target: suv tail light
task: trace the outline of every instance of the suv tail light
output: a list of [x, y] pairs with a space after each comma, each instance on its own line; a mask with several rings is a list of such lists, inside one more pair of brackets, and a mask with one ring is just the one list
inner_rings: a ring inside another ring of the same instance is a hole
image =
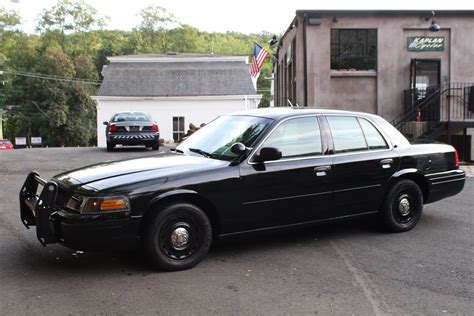
[[156, 132], [160, 131], [159, 130], [159, 128], [157, 124], [153, 124], [151, 127], [151, 131]]
[[118, 130], [117, 126], [114, 124], [110, 124], [109, 127], [109, 132], [117, 132]]
[[455, 163], [456, 167], [459, 167], [459, 163], [460, 164], [458, 152], [456, 148], [454, 148], [455, 150]]

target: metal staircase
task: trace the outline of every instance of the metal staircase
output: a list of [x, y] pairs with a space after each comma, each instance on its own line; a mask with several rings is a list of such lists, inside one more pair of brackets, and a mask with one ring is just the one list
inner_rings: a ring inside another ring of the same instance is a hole
[[474, 125], [474, 83], [460, 83], [449, 82], [440, 86], [430, 87], [423, 89], [419, 89], [405, 90], [405, 110], [391, 122], [400, 131], [410, 140], [419, 139], [429, 139], [433, 140], [444, 134], [449, 132], [451, 127], [469, 127]]

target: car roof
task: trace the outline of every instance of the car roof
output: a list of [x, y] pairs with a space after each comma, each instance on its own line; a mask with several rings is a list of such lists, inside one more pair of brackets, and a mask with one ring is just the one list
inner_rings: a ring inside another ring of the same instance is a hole
[[262, 108], [242, 111], [231, 113], [228, 115], [245, 116], [252, 116], [263, 117], [273, 119], [278, 119], [287, 117], [303, 115], [320, 114], [320, 115], [327, 114], [357, 115], [362, 116], [372, 116], [372, 114], [361, 112], [341, 110], [329, 109], [322, 108], [282, 107], [274, 107], [270, 108]]

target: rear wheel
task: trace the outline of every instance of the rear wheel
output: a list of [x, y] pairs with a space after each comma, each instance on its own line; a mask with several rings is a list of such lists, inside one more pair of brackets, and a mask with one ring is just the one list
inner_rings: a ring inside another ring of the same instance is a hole
[[421, 216], [423, 207], [423, 195], [418, 185], [412, 180], [405, 179], [397, 182], [390, 188], [381, 213], [380, 214], [382, 222], [387, 229], [393, 232], [401, 232], [410, 230], [415, 227]]
[[113, 144], [107, 141], [107, 151], [113, 151], [113, 150], [115, 146], [115, 144]]
[[159, 150], [160, 144], [158, 139], [157, 141], [153, 143], [152, 148], [154, 150]]
[[201, 261], [207, 253], [210, 247], [212, 239], [212, 231], [211, 224], [207, 216], [201, 209], [194, 205], [186, 203], [175, 203], [167, 206], [154, 218], [146, 234], [146, 250], [153, 265], [158, 268], [170, 271], [185, 270], [193, 267]]

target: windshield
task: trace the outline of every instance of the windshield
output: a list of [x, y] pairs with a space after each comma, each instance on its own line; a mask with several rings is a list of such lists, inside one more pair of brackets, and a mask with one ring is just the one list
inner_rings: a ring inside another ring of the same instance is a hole
[[238, 156], [230, 151], [231, 146], [235, 143], [240, 142], [249, 147], [253, 145], [255, 141], [270, 124], [272, 119], [250, 116], [224, 116], [218, 118], [200, 129], [192, 135], [177, 147], [177, 151], [198, 153], [200, 155], [223, 160], [232, 160]]

